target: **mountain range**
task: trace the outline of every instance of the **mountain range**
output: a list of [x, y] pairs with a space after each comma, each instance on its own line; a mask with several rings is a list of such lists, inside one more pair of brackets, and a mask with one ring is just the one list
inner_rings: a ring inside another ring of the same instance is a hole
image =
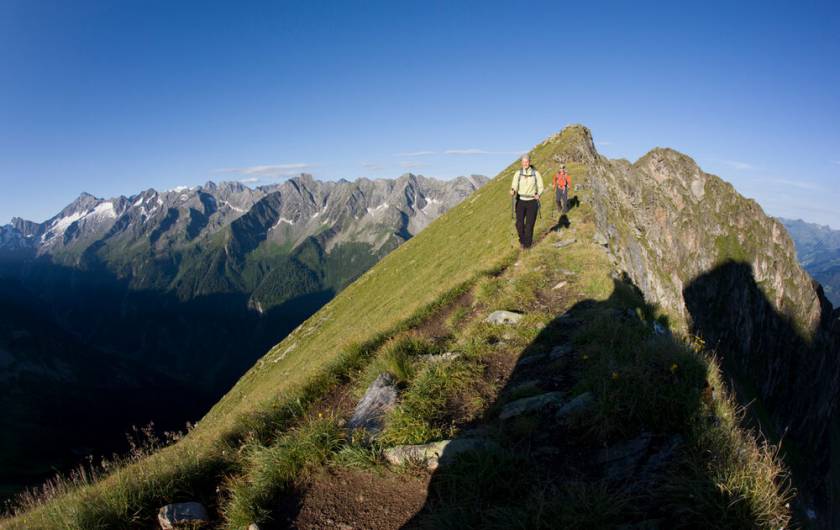
[[836, 307], [840, 307], [840, 231], [831, 229], [830, 227], [806, 222], [801, 220], [780, 219], [787, 229], [794, 241], [799, 258], [805, 268], [823, 287], [827, 296]]
[[[519, 250], [509, 213], [509, 186], [517, 161], [356, 278], [263, 354], [181, 439], [161, 450], [132, 457], [90, 481], [58, 480], [54, 489], [22, 500], [0, 525], [9, 528], [74, 528], [149, 527], [165, 514], [200, 503], [203, 525], [230, 529], [287, 527], [458, 528], [837, 528], [840, 523], [840, 476], [836, 459], [840, 429], [840, 313], [798, 261], [794, 244], [785, 227], [719, 177], [704, 172], [692, 158], [671, 149], [656, 147], [636, 161], [611, 160], [597, 152], [590, 129], [572, 124], [533, 147], [528, 155], [545, 176], [566, 165], [574, 180], [572, 208], [565, 216], [546, 208], [536, 222], [534, 248]], [[197, 267], [188, 259], [169, 285], [177, 301], [181, 285], [202, 285], [195, 270], [209, 271], [216, 292], [237, 294], [223, 272], [252, 270], [228, 255], [258, 253], [265, 239], [241, 237], [234, 227], [213, 247], [214, 267]], [[273, 207], [255, 213], [257, 227], [287, 224]], [[107, 251], [93, 250], [99, 261], [76, 261], [84, 267], [113, 262]], [[271, 299], [246, 297], [236, 302], [257, 311]], [[29, 252], [22, 229], [17, 229], [13, 252]]]
[[406, 173], [397, 179], [320, 181], [304, 174], [278, 184], [251, 188], [233, 181], [165, 191], [147, 190], [129, 197], [105, 199], [84, 193], [50, 219], [39, 223], [16, 218], [0, 229], [0, 402], [8, 412], [0, 422], [2, 485], [12, 491], [89, 453], [103, 454], [123, 447], [128, 427], [154, 421], [159, 430], [180, 428], [199, 417], [265, 351], [386, 254], [424, 229], [429, 223], [480, 187], [488, 179], [477, 175], [444, 181]]

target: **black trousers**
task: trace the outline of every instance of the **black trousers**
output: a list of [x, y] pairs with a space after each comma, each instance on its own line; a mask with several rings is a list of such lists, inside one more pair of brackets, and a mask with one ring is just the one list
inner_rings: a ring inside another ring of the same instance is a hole
[[557, 206], [564, 214], [568, 212], [568, 188], [564, 187], [562, 188], [558, 187], [555, 191], [555, 202]]
[[516, 220], [516, 227], [520, 244], [527, 248], [531, 246], [533, 241], [533, 233], [539, 206], [539, 200], [524, 200], [518, 199], [515, 206]]

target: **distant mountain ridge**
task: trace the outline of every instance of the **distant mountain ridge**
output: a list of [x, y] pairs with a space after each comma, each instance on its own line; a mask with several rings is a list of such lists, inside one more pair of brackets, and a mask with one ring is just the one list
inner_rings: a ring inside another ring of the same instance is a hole
[[[306, 173], [278, 184], [251, 188], [237, 182], [208, 183], [192, 188], [181, 187], [162, 192], [150, 189], [128, 197], [104, 199], [85, 193], [43, 224], [14, 218], [10, 225], [0, 227], [0, 255], [20, 259], [48, 258], [55, 264], [85, 269], [104, 268], [129, 282], [132, 288], [174, 290], [181, 299], [221, 292], [257, 292], [251, 305], [265, 309], [282, 302], [279, 298], [259, 299], [259, 294], [272, 290], [262, 284], [272, 268], [253, 265], [277, 261], [278, 254], [288, 254], [306, 243], [317, 249], [321, 259], [334, 252], [381, 256], [422, 229], [488, 180], [483, 176], [459, 177], [448, 182], [406, 173], [395, 180], [318, 181]], [[347, 274], [332, 278], [328, 288], [339, 288], [360, 271], [358, 266], [352, 264]], [[362, 259], [361, 268], [366, 269], [371, 260]]]
[[840, 307], [840, 230], [834, 230], [827, 226], [810, 223], [800, 220], [795, 220], [779, 218], [780, 222], [786, 227], [795, 243], [798, 256], [805, 269], [823, 286], [826, 295], [835, 307]]

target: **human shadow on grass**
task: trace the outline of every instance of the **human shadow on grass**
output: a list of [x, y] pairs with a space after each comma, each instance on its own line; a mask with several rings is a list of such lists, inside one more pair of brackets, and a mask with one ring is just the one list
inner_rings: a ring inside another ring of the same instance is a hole
[[562, 229], [567, 229], [571, 227], [571, 222], [568, 215], [574, 208], [579, 207], [580, 203], [579, 199], [576, 195], [568, 199], [567, 211], [563, 212], [555, 205], [553, 210], [551, 212], [552, 218], [556, 217], [559, 214], [558, 222], [549, 229], [551, 231], [559, 231]]
[[[705, 521], [691, 514], [697, 510], [696, 495], [703, 495], [711, 519], [735, 527], [753, 514], [734, 514], [729, 522], [726, 514], [713, 511], [731, 502], [708, 477], [686, 467], [695, 423], [713, 421], [702, 413], [706, 393], [706, 365], [694, 352], [671, 336], [666, 319], [656, 319], [653, 307], [645, 304], [638, 289], [625, 279], [616, 281], [613, 295], [606, 301], [584, 300], [552, 320], [524, 350], [496, 400], [473, 425], [464, 425], [459, 436], [443, 450], [429, 485], [426, 504], [403, 528], [612, 528], [629, 523], [654, 524], [653, 528], [700, 527]], [[484, 339], [490, 344], [503, 345], [509, 329], [502, 325]]]

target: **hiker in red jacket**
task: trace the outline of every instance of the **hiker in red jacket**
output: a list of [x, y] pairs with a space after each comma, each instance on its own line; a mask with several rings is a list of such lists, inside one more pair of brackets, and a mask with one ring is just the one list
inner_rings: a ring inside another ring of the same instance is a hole
[[566, 171], [566, 165], [561, 163], [559, 171], [555, 175], [553, 181], [553, 187], [555, 194], [555, 203], [563, 215], [568, 212], [568, 195], [571, 185], [570, 175]]

